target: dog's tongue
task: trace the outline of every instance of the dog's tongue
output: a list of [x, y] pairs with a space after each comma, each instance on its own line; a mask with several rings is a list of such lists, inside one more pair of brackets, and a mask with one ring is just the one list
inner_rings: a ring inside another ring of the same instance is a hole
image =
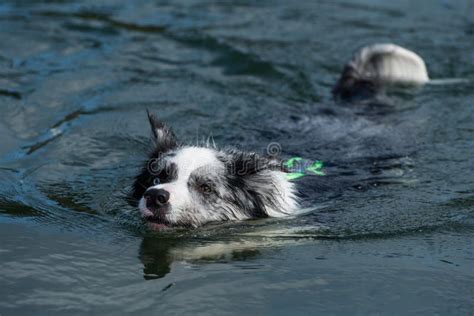
[[158, 223], [148, 222], [150, 223], [147, 223], [149, 229], [157, 231], [168, 229], [168, 226], [164, 224]]

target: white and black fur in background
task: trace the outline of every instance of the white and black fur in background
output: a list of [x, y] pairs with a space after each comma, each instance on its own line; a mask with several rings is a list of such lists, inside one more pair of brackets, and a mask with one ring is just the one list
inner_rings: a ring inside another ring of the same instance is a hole
[[[255, 153], [250, 153], [232, 149], [220, 149], [210, 146], [199, 147], [179, 145], [171, 130], [149, 113], [148, 115], [153, 134], [154, 147], [148, 160], [133, 184], [131, 198], [137, 202], [142, 216], [152, 228], [159, 229], [170, 226], [197, 227], [206, 223], [268, 217], [279, 217], [294, 214], [298, 211], [298, 202], [294, 183], [288, 181], [281, 161], [275, 157], [262, 157]], [[400, 83], [420, 85], [429, 81], [424, 61], [416, 54], [399, 46], [391, 44], [378, 44], [364, 47], [354, 54], [353, 59], [347, 64], [333, 90], [334, 97], [346, 100], [374, 97], [386, 84]]]
[[235, 149], [218, 149], [211, 146], [202, 147], [179, 145], [172, 131], [163, 123], [157, 120], [153, 114], [147, 113], [153, 134], [154, 148], [141, 172], [136, 178], [131, 191], [132, 198], [137, 201], [142, 216], [152, 228], [160, 229], [169, 226], [196, 227], [209, 222], [214, 222], [285, 216], [295, 213], [298, 208], [294, 185], [287, 180], [282, 161], [272, 156], [265, 157], [257, 154], [239, 151]]
[[361, 48], [354, 53], [352, 58], [345, 66], [339, 79], [333, 88], [332, 92], [335, 99], [349, 101], [364, 99], [369, 99], [377, 95], [383, 91], [385, 87], [393, 85], [418, 86], [428, 83], [430, 81], [425, 63], [421, 57], [414, 52], [397, 45], [396, 44], [379, 44], [369, 45]]

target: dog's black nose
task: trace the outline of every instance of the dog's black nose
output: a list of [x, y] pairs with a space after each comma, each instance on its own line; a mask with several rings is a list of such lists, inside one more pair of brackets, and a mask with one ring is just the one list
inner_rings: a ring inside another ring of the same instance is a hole
[[167, 203], [169, 199], [169, 192], [163, 189], [150, 189], [145, 192], [144, 197], [146, 202], [146, 206], [149, 207], [158, 207], [163, 205]]

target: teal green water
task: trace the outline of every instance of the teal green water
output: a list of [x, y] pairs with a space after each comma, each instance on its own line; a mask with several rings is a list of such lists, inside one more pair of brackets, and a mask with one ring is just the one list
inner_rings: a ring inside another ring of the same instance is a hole
[[[470, 1], [398, 1], [394, 4], [371, 0], [349, 1], [244, 1], [226, 2], [198, 1], [7, 1], [0, 3], [0, 233], [0, 315], [111, 314], [173, 314], [410, 315], [471, 315], [474, 308], [474, 171], [474, 4]], [[178, 137], [193, 144], [212, 135], [217, 145], [264, 152], [269, 144], [278, 142], [284, 158], [295, 157], [324, 160], [326, 176], [306, 176], [297, 180], [306, 214], [292, 218], [262, 220], [206, 226], [200, 229], [156, 233], [144, 231], [137, 210], [127, 204], [124, 196], [148, 149], [147, 107], [173, 126]], [[420, 89], [396, 90], [376, 102], [335, 104], [329, 92], [346, 62], [357, 47], [377, 42], [395, 42], [422, 55], [433, 79], [462, 78], [464, 82], [428, 85]]]

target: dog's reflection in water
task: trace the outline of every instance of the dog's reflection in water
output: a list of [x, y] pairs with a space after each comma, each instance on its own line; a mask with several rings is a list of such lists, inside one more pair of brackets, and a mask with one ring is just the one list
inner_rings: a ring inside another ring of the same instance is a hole
[[143, 238], [140, 248], [139, 257], [144, 267], [143, 271], [145, 279], [152, 279], [161, 278], [170, 272], [173, 260], [169, 253], [171, 249], [172, 249], [178, 245], [178, 241], [170, 239], [159, 238], [151, 236]]
[[305, 226], [307, 227], [270, 229], [261, 227], [253, 229], [249, 232], [233, 232], [232, 237], [226, 236], [215, 237], [216, 241], [208, 237], [180, 237], [165, 234], [161, 235], [154, 234], [145, 236], [140, 246], [139, 257], [144, 266], [143, 270], [145, 280], [161, 278], [170, 273], [173, 262], [208, 263], [238, 261], [245, 261], [258, 258], [261, 254], [263, 249], [277, 249], [284, 246], [297, 245], [304, 243], [310, 242], [314, 243], [325, 227], [320, 226]]
[[139, 257], [144, 267], [143, 271], [145, 280], [161, 278], [170, 273], [172, 263], [178, 261], [184, 261], [196, 263], [238, 261], [244, 261], [253, 258], [258, 257], [260, 253], [259, 249], [259, 242], [242, 241], [226, 242], [212, 242], [204, 241], [200, 242], [185, 240], [171, 239], [153, 236], [148, 236], [143, 239], [140, 248]]

